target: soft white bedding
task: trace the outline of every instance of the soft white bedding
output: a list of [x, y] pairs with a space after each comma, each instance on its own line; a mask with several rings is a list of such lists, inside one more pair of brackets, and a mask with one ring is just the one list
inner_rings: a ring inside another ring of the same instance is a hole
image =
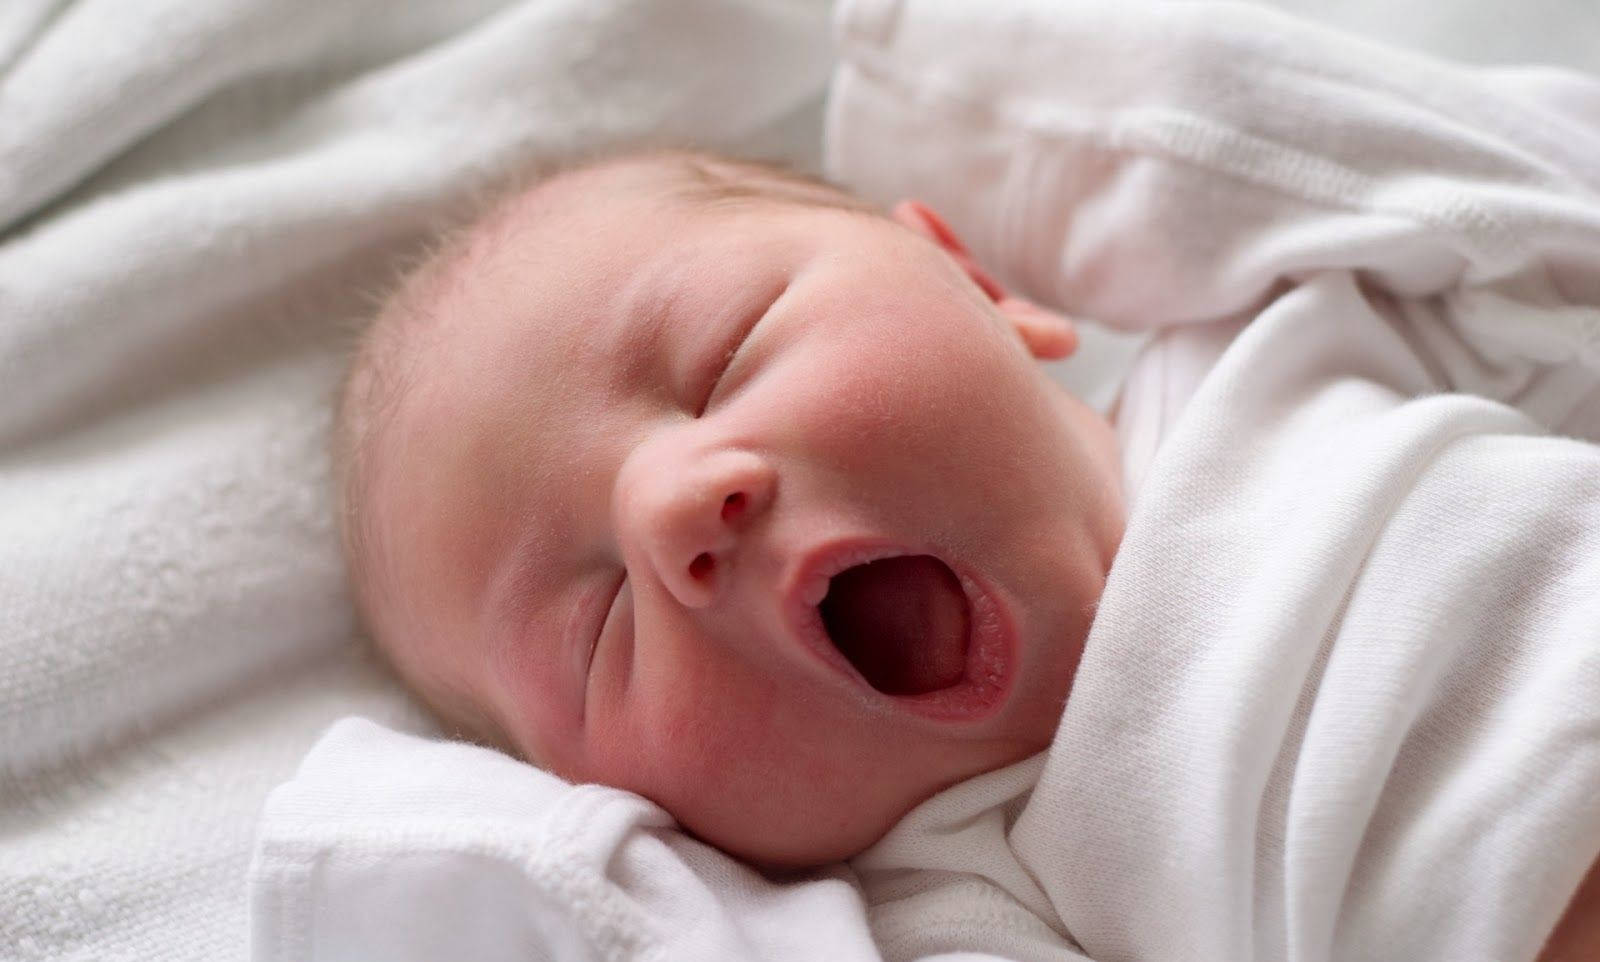
[[[749, 146], [815, 163], [817, 106], [830, 64], [822, 0], [560, 0], [391, 4], [368, 0], [13, 0], [0, 6], [0, 753], [0, 958], [223, 959], [247, 953], [245, 874], [263, 801], [335, 717], [356, 712], [403, 731], [429, 731], [427, 722], [350, 641], [352, 624], [329, 524], [322, 444], [342, 327], [365, 310], [360, 292], [385, 278], [394, 256], [490, 170], [640, 135]], [[563, 913], [575, 904], [521, 861], [502, 882], [529, 896], [529, 916], [477, 934], [480, 953], [530, 944], [530, 917], [559, 929], [578, 918], [596, 958], [667, 957], [719, 946], [727, 958], [818, 957], [816, 938], [837, 939], [822, 955], [873, 957], [855, 887], [840, 869], [777, 898], [767, 883], [667, 828], [649, 806], [620, 799], [612, 821], [568, 824], [569, 838], [602, 853], [618, 845], [694, 884], [644, 891], [665, 916], [658, 940], [628, 941], [612, 918]], [[430, 752], [467, 753], [438, 771], [478, 769], [533, 798], [564, 788], [531, 769], [359, 725], [337, 729], [301, 774], [344, 785], [366, 831], [483, 799], [426, 782], [384, 811], [335, 735], [413, 760]], [[923, 883], [889, 873], [871, 924], [892, 957], [911, 957], [953, 944], [964, 918], [1044, 917], [1044, 898], [1023, 875], [940, 888], [961, 911], [926, 925], [914, 905]], [[1449, 22], [1462, 35], [1582, 62], [1564, 40], [1592, 35], [1596, 7], [1549, 1], [1474, 34], [1470, 15]], [[355, 834], [288, 843], [329, 799], [286, 793], [261, 866], [274, 871]], [[257, 917], [258, 947], [286, 958], [362, 955], [359, 929], [322, 956], [290, 915]], [[1075, 958], [1054, 927], [1023, 921], [990, 950], [1018, 957]], [[1038, 766], [1002, 771], [941, 803], [981, 807], [1032, 782]], [[257, 907], [288, 900], [285, 874], [257, 876]], [[1002, 823], [992, 814], [970, 824], [974, 846]], [[386, 772], [400, 780], [426, 773], [397, 763]], [[537, 839], [549, 822], [532, 819], [520, 837]], [[1427, 27], [1408, 20], [1410, 42], [1427, 41]], [[443, 837], [391, 835], [414, 847]], [[442, 940], [471, 933], [432, 926]]]

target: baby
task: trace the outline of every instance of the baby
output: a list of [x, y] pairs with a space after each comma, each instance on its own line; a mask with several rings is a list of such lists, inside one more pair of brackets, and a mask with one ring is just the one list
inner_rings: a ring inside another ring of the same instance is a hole
[[[827, 879], [893, 959], [982, 951], [992, 958], [1196, 959], [1600, 959], [1600, 594], [1600, 182], [1594, 84], [1573, 76], [1449, 67], [1262, 18], [1251, 5], [1050, 3], [984, 18], [985, 4], [847, 4], [825, 140], [828, 168], [872, 198], [932, 197], [1008, 280], [1072, 313], [1150, 334], [1110, 423], [1048, 381], [1035, 360], [1072, 352], [1069, 321], [1005, 295], [929, 209], [910, 201], [882, 216], [837, 190], [761, 167], [688, 152], [625, 155], [577, 168], [510, 195], [390, 298], [358, 355], [339, 414], [345, 526], [354, 581], [373, 634], [404, 676], [452, 725], [576, 781], [614, 784], [652, 798], [700, 838], [753, 861], [793, 866], [862, 853]], [[767, 888], [661, 825], [632, 822], [647, 844], [620, 828], [580, 853], [597, 889], [617, 893], [647, 934], [677, 926], [697, 877], [715, 895], [695, 930], [739, 931], [745, 907], [812, 932], [802, 884]], [[628, 796], [559, 787], [528, 831], [541, 851], [569, 797], [659, 814]], [[677, 863], [666, 875], [638, 870], [646, 853]]]
[[744, 858], [784, 866], [846, 858], [874, 842], [906, 811], [946, 786], [1037, 753], [1051, 742], [1124, 524], [1117, 440], [1106, 418], [1053, 383], [1033, 359], [1069, 356], [1078, 340], [1070, 321], [1002, 291], [931, 209], [908, 200], [886, 216], [836, 188], [766, 167], [687, 151], [624, 154], [567, 170], [509, 196], [402, 283], [362, 341], [337, 417], [344, 532], [356, 595], [373, 636], [404, 678], [449, 724], [572, 780], [624, 786], [657, 801], [700, 837]]
[[[337, 443], [345, 541], [357, 596], [373, 636], [404, 678], [451, 727], [570, 779], [628, 788], [656, 801], [693, 833], [735, 855], [777, 867], [814, 864], [856, 855], [939, 790], [1043, 751], [1057, 734], [1092, 619], [1106, 643], [1074, 694], [1078, 754], [1053, 754], [1045, 800], [1150, 760], [1097, 757], [1093, 747], [1168, 721], [1151, 708], [1180, 702], [1181, 689], [1140, 702], [1139, 663], [1106, 669], [1128, 627], [1110, 617], [1136, 580], [1102, 594], [1125, 532], [1123, 463], [1138, 478], [1133, 410], [1118, 427], [1053, 383], [1034, 360], [1071, 355], [1078, 339], [1071, 321], [1004, 292], [935, 213], [912, 200], [883, 215], [839, 189], [754, 163], [679, 150], [622, 154], [569, 169], [508, 195], [405, 280], [365, 335], [341, 398]], [[1294, 687], [1296, 636], [1207, 627], [1196, 650], [1246, 659], [1233, 669], [1214, 668], [1224, 705], [1266, 705]], [[1590, 958], [1600, 933], [1600, 869], [1591, 868], [1541, 958]], [[1371, 738], [1341, 724], [1306, 751], [1305, 769], [1356, 785]], [[1073, 838], [1036, 808], [1010, 829], [1007, 845], [1060, 871]], [[1345, 645], [1450, 652], [1459, 627], [1427, 641], [1352, 631]], [[1113, 847], [1090, 863], [1110, 865], [1139, 846], [1078, 812], [1081, 838]], [[1162, 635], [1182, 613], [1173, 607], [1134, 640], [1170, 661], [1183, 646]], [[1336, 672], [1311, 690], [1360, 707], [1371, 686], [1342, 689]], [[1427, 606], [1392, 588], [1380, 607], [1410, 619]], [[1138, 587], [1164, 599], [1184, 590], [1181, 576]], [[1297, 381], [1287, 353], [1263, 371], [1289, 385]], [[1245, 714], [1244, 735], [1271, 739], [1271, 723]], [[1313, 342], [1321, 327], [1296, 333], [1313, 358], [1336, 353]], [[1317, 898], [1339, 898], [1337, 884], [1308, 883]], [[1283, 612], [1311, 610], [1316, 602], [1280, 598]], [[1110, 711], [1110, 735], [1083, 733]], [[1227, 527], [1199, 542], [1219, 545], [1236, 533]]]

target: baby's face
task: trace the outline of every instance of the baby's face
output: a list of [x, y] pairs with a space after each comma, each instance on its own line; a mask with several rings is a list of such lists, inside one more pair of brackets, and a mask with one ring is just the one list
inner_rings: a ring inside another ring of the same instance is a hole
[[944, 251], [901, 225], [859, 213], [765, 202], [686, 204], [648, 164], [560, 179], [521, 204], [470, 261], [470, 279], [454, 285], [420, 348], [417, 373], [383, 438], [371, 509], [383, 543], [397, 658], [475, 702], [521, 750], [564, 777], [630, 788], [661, 803], [690, 830], [736, 854], [772, 863], [813, 863], [855, 853], [937, 789], [1040, 751], [1052, 737], [1122, 525], [1111, 437], [1102, 419], [1046, 379], [1012, 326]]

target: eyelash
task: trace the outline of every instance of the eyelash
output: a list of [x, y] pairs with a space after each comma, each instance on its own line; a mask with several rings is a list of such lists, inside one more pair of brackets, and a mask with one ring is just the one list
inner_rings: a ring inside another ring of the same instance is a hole
[[736, 340], [722, 355], [716, 371], [710, 382], [695, 416], [700, 418], [709, 407], [733, 361], [777, 300], [787, 288], [786, 288], [744, 322]]
[[705, 392], [696, 414], [697, 417], [703, 416], [723, 379], [730, 367], [733, 359], [744, 342], [742, 337], [736, 346], [725, 352]]

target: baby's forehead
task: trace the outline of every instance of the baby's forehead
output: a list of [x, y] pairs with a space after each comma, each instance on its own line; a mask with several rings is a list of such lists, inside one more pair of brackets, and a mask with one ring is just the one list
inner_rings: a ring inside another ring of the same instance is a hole
[[556, 443], [592, 408], [633, 400], [639, 391], [669, 391], [688, 362], [708, 352], [698, 332], [783, 278], [789, 252], [814, 234], [815, 205], [798, 197], [834, 189], [801, 181], [775, 202], [767, 192], [779, 174], [718, 168], [719, 162], [645, 158], [567, 173], [511, 201], [475, 227], [463, 250], [429, 293], [432, 333], [422, 333], [411, 346], [419, 384], [403, 417], [433, 446], [440, 435], [460, 439], [467, 421], [492, 432], [517, 416], [520, 428]]
[[718, 156], [692, 151], [665, 150], [630, 155], [577, 167], [546, 179], [545, 184], [564, 187], [632, 185], [641, 189], [662, 191], [679, 199], [702, 202], [740, 198], [849, 206], [869, 210], [874, 208], [833, 185], [796, 170], [760, 162]]
[[[877, 212], [834, 187], [777, 169], [694, 154], [666, 153], [623, 158], [562, 173], [508, 198], [473, 225], [410, 296], [421, 308], [396, 311], [386, 323], [413, 330], [399, 334], [417, 382], [434, 382], [414, 400], [439, 392], [480, 398], [513, 391], [538, 403], [540, 397], [571, 399], [626, 380], [615, 366], [654, 358], [662, 327], [744, 294], [761, 256], [813, 233], [812, 221], [844, 209], [860, 214]], [[405, 315], [426, 315], [420, 324]]]
[[630, 217], [647, 216], [688, 219], [721, 199], [737, 195], [757, 199], [761, 190], [757, 173], [732, 164], [667, 153], [626, 157], [558, 172], [525, 189], [512, 191], [484, 217], [475, 232], [488, 237], [500, 230], [532, 231], [577, 220], [613, 221], [605, 226], [617, 227]]
[[[691, 248], [723, 254], [771, 235], [763, 218], [740, 218], [737, 240], [728, 235], [726, 219], [706, 215], [729, 210], [700, 195], [679, 164], [653, 160], [631, 160], [562, 175], [510, 200], [474, 225], [448, 260], [416, 294], [428, 318], [404, 337], [413, 387], [399, 419], [433, 442], [442, 435], [460, 437], [467, 422], [492, 424], [514, 407], [525, 430], [543, 426], [555, 434], [586, 407], [608, 403], [614, 387], [650, 381], [633, 367], [660, 358], [667, 326], [685, 316], [684, 303], [707, 299], [707, 285], [727, 284], [728, 278], [703, 268], [718, 257], [684, 256]], [[413, 322], [398, 316], [389, 322], [405, 327]]]
[[[545, 178], [529, 188], [512, 191], [451, 241], [413, 275], [381, 313], [374, 341], [395, 346], [390, 355], [409, 355], [412, 366], [422, 367], [436, 345], [471, 337], [474, 329], [521, 318], [542, 335], [581, 334], [593, 320], [580, 309], [562, 310], [560, 304], [592, 303], [635, 282], [633, 263], [647, 259], [653, 249], [681, 247], [692, 223], [706, 223], [709, 214], [766, 214], [825, 208], [877, 215], [877, 209], [828, 184], [774, 167], [683, 151], [659, 151], [585, 165]], [[741, 238], [769, 236], [777, 231], [778, 217], [740, 217]], [[550, 309], [534, 317], [540, 304]]]
[[448, 335], [469, 336], [464, 328], [481, 326], [490, 318], [517, 318], [544, 336], [552, 349], [562, 337], [587, 338], [596, 322], [647, 323], [659, 313], [640, 304], [672, 298], [676, 289], [691, 290], [707, 278], [706, 262], [740, 247], [770, 247], [806, 228], [796, 217], [854, 205], [834, 188], [727, 161], [673, 159], [626, 160], [564, 174], [510, 200], [478, 223], [432, 296]]
[[[696, 180], [694, 169], [677, 160], [638, 158], [562, 173], [505, 199], [471, 227], [433, 293], [441, 315], [461, 320], [451, 308], [461, 306], [475, 319], [483, 317], [485, 299], [499, 302], [488, 306], [506, 309], [508, 295], [539, 301], [590, 299], [622, 289], [632, 281], [633, 267], [658, 250], [681, 245], [690, 229], [709, 213], [728, 209], [715, 190]], [[587, 322], [580, 314], [554, 310], [538, 320], [551, 330]]]
[[566, 226], [575, 220], [584, 220], [603, 229], [628, 230], [632, 220], [641, 217], [682, 221], [711, 213], [744, 212], [773, 212], [803, 208], [838, 210], [875, 215], [882, 213], [878, 208], [831, 184], [802, 173], [762, 163], [720, 157], [689, 151], [661, 151], [627, 156], [573, 168], [548, 177], [531, 188], [513, 193], [483, 224], [483, 234], [493, 237], [497, 228], [529, 230]]

